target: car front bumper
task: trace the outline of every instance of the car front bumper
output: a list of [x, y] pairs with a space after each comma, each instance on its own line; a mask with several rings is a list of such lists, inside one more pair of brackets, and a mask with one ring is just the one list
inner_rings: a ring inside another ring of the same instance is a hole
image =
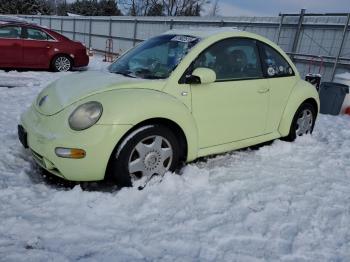
[[[131, 125], [95, 125], [83, 131], [74, 131], [69, 128], [66, 114], [62, 112], [52, 116], [44, 116], [37, 112], [33, 106], [21, 116], [21, 121], [18, 132], [21, 143], [25, 146], [27, 145], [35, 161], [42, 167], [51, 173], [67, 180], [74, 181], [96, 181], [104, 179], [108, 162], [111, 155], [116, 145], [121, 138], [131, 127]], [[83, 149], [86, 153], [85, 157], [80, 159], [64, 158], [56, 156], [55, 149], [58, 147]]]
[[75, 56], [74, 61], [74, 68], [84, 67], [88, 66], [89, 62], [89, 56], [85, 53], [81, 54], [79, 54]]

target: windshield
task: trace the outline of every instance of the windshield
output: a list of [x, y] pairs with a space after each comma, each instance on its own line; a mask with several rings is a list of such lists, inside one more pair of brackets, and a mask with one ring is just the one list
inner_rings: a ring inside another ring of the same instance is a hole
[[199, 42], [199, 38], [182, 35], [167, 34], [165, 35], [158, 36], [145, 41], [115, 61], [109, 68], [109, 72], [120, 74], [131, 77], [136, 77], [148, 79], [162, 79], [167, 78], [193, 46]]

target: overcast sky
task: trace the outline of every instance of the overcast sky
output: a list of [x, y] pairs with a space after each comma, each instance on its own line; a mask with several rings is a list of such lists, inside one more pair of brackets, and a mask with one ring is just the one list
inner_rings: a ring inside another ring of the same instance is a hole
[[285, 13], [295, 13], [300, 12], [300, 9], [305, 8], [309, 12], [350, 12], [350, 0], [219, 0], [220, 15], [227, 16], [242, 16], [246, 15], [251, 16], [277, 16], [280, 12]]

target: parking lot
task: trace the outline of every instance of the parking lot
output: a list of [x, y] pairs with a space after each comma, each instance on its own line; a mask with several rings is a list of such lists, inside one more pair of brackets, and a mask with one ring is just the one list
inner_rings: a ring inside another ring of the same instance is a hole
[[[350, 261], [350, 255], [350, 116], [318, 116], [313, 136], [304, 136], [292, 144], [278, 140], [256, 150], [241, 150], [188, 164], [183, 168], [181, 176], [167, 173], [161, 183], [153, 183], [140, 192], [135, 188], [107, 191], [84, 191], [78, 186], [70, 189], [48, 184], [41, 176], [29, 153], [23, 149], [17, 138], [17, 125], [21, 114], [32, 102], [40, 91], [49, 83], [72, 72], [56, 73], [40, 71], [0, 71], [0, 222], [0, 261], [68, 261], [73, 260], [96, 261], [249, 261]], [[94, 56], [87, 70], [105, 70], [107, 65], [100, 56]]]

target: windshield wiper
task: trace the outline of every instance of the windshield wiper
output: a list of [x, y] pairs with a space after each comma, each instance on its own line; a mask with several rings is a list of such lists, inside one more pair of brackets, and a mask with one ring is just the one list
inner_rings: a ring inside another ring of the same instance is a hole
[[127, 71], [112, 71], [113, 73], [122, 75], [127, 77], [136, 78], [136, 76], [131, 73], [133, 72]]
[[166, 79], [166, 77], [163, 77], [151, 75], [144, 75], [143, 78], [146, 79]]
[[167, 77], [157, 76], [153, 75], [151, 71], [150, 70], [146, 68], [141, 68], [143, 69], [139, 69], [135, 71], [135, 75], [142, 77], [140, 78], [149, 79], [164, 79]]

